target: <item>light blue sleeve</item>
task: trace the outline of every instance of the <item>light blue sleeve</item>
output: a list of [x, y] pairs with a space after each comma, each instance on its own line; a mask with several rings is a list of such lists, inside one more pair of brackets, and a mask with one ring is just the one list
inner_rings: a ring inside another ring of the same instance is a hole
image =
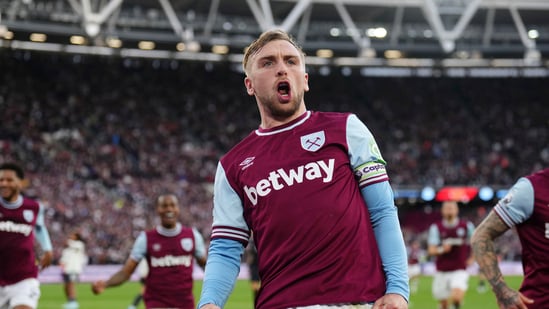
[[243, 242], [247, 242], [250, 236], [249, 228], [243, 216], [243, 206], [242, 201], [239, 196], [231, 186], [228, 180], [224, 169], [221, 163], [218, 163], [214, 182], [213, 211], [212, 238], [219, 237], [225, 237], [229, 236], [233, 238], [238, 238]]
[[364, 199], [368, 207], [386, 278], [386, 293], [394, 293], [402, 295], [405, 299], [409, 300], [409, 291], [407, 266], [407, 254], [394, 200], [393, 192], [389, 184], [385, 167], [386, 163], [373, 136], [364, 123], [355, 115], [349, 115], [347, 122], [346, 135], [349, 152], [350, 163], [356, 177]]
[[467, 227], [468, 235], [467, 234], [468, 240], [470, 240], [474, 232], [475, 228], [474, 224], [472, 222], [468, 221], [467, 223]]
[[401, 230], [396, 207], [394, 204], [393, 193], [388, 181], [384, 181], [367, 186], [361, 190], [363, 196], [368, 207], [384, 270], [386, 277], [386, 293], [394, 293], [402, 295], [407, 301], [409, 298], [409, 284], [407, 258], [407, 253]]
[[437, 246], [441, 244], [440, 234], [439, 230], [435, 224], [431, 224], [431, 225], [428, 232], [428, 239], [427, 241], [428, 245], [432, 245]]
[[147, 244], [147, 239], [146, 234], [143, 230], [138, 236], [135, 241], [130, 254], [130, 258], [138, 262], [146, 256]]
[[240, 270], [240, 264], [242, 255], [244, 251], [242, 244], [234, 240], [218, 238], [212, 240], [209, 248], [207, 262], [205, 268], [204, 280], [200, 298], [197, 305], [197, 309], [206, 304], [214, 304], [223, 308], [234, 287], [237, 278]]
[[52, 251], [53, 249], [49, 233], [45, 225], [44, 214], [44, 209], [43, 205], [39, 202], [39, 209], [36, 222], [35, 229], [35, 238], [41, 246], [42, 250], [47, 251]]
[[204, 240], [202, 235], [196, 228], [192, 228], [193, 233], [195, 241], [195, 249], [194, 256], [197, 258], [202, 258], [206, 256], [206, 250]]
[[527, 220], [531, 217], [534, 209], [534, 189], [531, 183], [528, 179], [523, 177], [518, 180], [511, 188], [505, 197], [498, 202], [494, 209], [494, 210], [506, 224], [510, 228]]

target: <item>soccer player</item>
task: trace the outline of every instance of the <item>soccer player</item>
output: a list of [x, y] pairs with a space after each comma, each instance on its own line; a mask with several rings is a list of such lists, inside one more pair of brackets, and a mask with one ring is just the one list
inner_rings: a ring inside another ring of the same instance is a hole
[[75, 232], [71, 234], [67, 240], [60, 259], [60, 266], [62, 270], [62, 276], [64, 284], [64, 292], [68, 302], [64, 305], [64, 309], [77, 309], [79, 305], [76, 299], [76, 289], [75, 285], [78, 281], [85, 265], [87, 264], [88, 260], [85, 248], [85, 244], [79, 232]]
[[457, 202], [453, 201], [446, 201], [442, 203], [441, 212], [442, 220], [438, 221], [430, 226], [428, 237], [428, 254], [436, 257], [435, 265], [436, 269], [432, 285], [432, 291], [434, 298], [438, 300], [440, 305], [440, 309], [446, 309], [451, 308], [456, 309], [460, 308], [467, 290], [469, 277], [467, 267], [474, 261], [471, 255], [470, 240], [474, 230], [474, 226], [472, 222], [459, 218], [459, 207]]
[[[549, 308], [549, 260], [546, 255], [549, 250], [549, 243], [548, 239], [549, 231], [549, 168], [548, 168], [519, 179], [511, 188], [505, 197], [499, 201], [489, 214], [480, 224], [473, 235], [472, 242], [473, 253], [480, 270], [492, 287], [500, 309], [542, 309]], [[506, 283], [500, 270], [494, 244], [494, 240], [511, 228], [516, 228], [522, 247], [522, 261], [524, 272], [524, 278], [519, 291], [512, 290]]]
[[[44, 223], [44, 208], [39, 202], [26, 197], [21, 192], [23, 188], [25, 176], [22, 168], [18, 165], [11, 163], [0, 164], [0, 308], [21, 309], [32, 309], [37, 308], [40, 292], [38, 277], [38, 271], [49, 266], [52, 260], [52, 246], [49, 234]], [[34, 249], [36, 239], [44, 252], [37, 266], [36, 257]]]
[[410, 283], [410, 289], [412, 293], [416, 293], [419, 287], [419, 279], [422, 273], [422, 265], [425, 261], [426, 257], [426, 253], [424, 249], [422, 249], [419, 240], [414, 239], [410, 245], [407, 249], [408, 257], [408, 272]]
[[192, 273], [195, 258], [200, 266], [204, 267], [206, 260], [206, 254], [204, 241], [200, 233], [194, 228], [186, 227], [178, 222], [180, 211], [177, 197], [171, 193], [157, 197], [156, 212], [160, 218], [161, 224], [155, 228], [141, 233], [136, 240], [130, 255], [124, 266], [106, 281], [97, 281], [92, 284], [92, 291], [96, 294], [100, 294], [107, 288], [120, 285], [128, 280], [137, 267], [141, 259], [147, 259], [149, 270], [145, 283], [144, 302], [147, 308], [165, 308], [194, 309], [194, 298], [192, 293], [193, 281]]
[[243, 60], [243, 67], [246, 74], [244, 81], [248, 95], [255, 97], [260, 116], [260, 126], [220, 159], [215, 178], [212, 235], [199, 307], [205, 309], [223, 307], [233, 287], [239, 271], [240, 259], [252, 232], [257, 249], [261, 283], [256, 308], [349, 308], [408, 308], [407, 300], [409, 296], [406, 250], [401, 232], [393, 195], [385, 168], [385, 162], [370, 131], [355, 114], [310, 111], [305, 106], [304, 95], [309, 89], [304, 53], [291, 36], [281, 30], [273, 30], [264, 33], [248, 47]]

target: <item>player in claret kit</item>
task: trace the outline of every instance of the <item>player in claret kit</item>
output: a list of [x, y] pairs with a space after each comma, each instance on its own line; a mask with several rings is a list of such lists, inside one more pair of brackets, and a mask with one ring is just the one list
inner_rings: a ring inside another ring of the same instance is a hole
[[[5, 163], [0, 166], [0, 302], [0, 308], [21, 309], [32, 309], [37, 308], [40, 292], [38, 277], [39, 270], [48, 267], [52, 261], [52, 246], [49, 235], [44, 223], [44, 207], [38, 202], [25, 196], [20, 192], [23, 188], [25, 176], [22, 167], [12, 163]], [[36, 262], [35, 249], [34, 250], [35, 238], [44, 252], [38, 266]]]
[[459, 218], [459, 206], [457, 202], [449, 200], [442, 203], [441, 210], [442, 219], [434, 223], [430, 226], [428, 238], [428, 254], [435, 257], [435, 262], [436, 272], [433, 279], [432, 288], [433, 297], [438, 300], [440, 305], [439, 309], [459, 309], [463, 302], [468, 287], [469, 275], [466, 268], [474, 262], [470, 246], [470, 239], [474, 231], [474, 226], [472, 222]]
[[[500, 309], [544, 309], [549, 308], [549, 261], [547, 254], [549, 247], [549, 167], [542, 170], [521, 178], [513, 185], [505, 197], [501, 199], [489, 214], [476, 229], [472, 239], [472, 244], [474, 255], [480, 270], [491, 285]], [[498, 265], [498, 260], [495, 250], [494, 240], [511, 228], [516, 228], [522, 247], [522, 261], [524, 272], [524, 278], [519, 291], [510, 288], [506, 283]]]
[[194, 258], [202, 268], [206, 261], [206, 253], [203, 238], [195, 228], [186, 227], [179, 223], [179, 203], [177, 197], [172, 194], [166, 194], [158, 197], [156, 205], [156, 211], [162, 223], [154, 229], [142, 232], [136, 240], [130, 256], [121, 270], [114, 274], [106, 281], [97, 281], [92, 284], [92, 291], [96, 294], [100, 294], [107, 288], [120, 285], [128, 280], [137, 267], [142, 258], [147, 260], [149, 271], [145, 281], [145, 291], [143, 297], [147, 309], [160, 308], [194, 309], [194, 297], [192, 293], [193, 283], [193, 272]]
[[348, 113], [319, 112], [307, 110], [303, 95], [309, 90], [308, 75], [305, 71], [305, 56], [293, 38], [283, 31], [273, 30], [264, 33], [248, 47], [244, 57], [245, 84], [248, 95], [255, 97], [261, 120], [260, 126], [220, 159], [215, 178], [212, 235], [199, 307], [205, 309], [223, 308], [238, 275], [242, 255], [252, 233], [256, 244], [261, 282], [256, 308], [268, 309], [293, 308], [364, 308], [406, 309], [409, 294], [406, 251], [384, 161], [372, 134], [356, 115]]

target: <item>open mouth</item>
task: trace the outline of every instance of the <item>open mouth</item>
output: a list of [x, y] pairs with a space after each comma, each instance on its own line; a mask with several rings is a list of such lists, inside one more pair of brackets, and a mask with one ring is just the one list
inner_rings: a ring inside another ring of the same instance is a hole
[[289, 83], [284, 81], [279, 83], [277, 89], [279, 96], [284, 100], [288, 100], [290, 97], [290, 85]]

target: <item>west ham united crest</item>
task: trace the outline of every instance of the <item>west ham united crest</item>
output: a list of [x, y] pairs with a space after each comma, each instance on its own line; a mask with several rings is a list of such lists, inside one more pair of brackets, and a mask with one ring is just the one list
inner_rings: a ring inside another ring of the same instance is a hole
[[181, 239], [181, 245], [183, 249], [183, 250], [187, 251], [191, 251], [193, 247], [193, 242], [191, 238], [185, 238]]
[[32, 210], [24, 210], [23, 213], [23, 218], [28, 222], [32, 222], [32, 221], [34, 218], [34, 214]]
[[319, 149], [324, 145], [325, 141], [325, 135], [324, 131], [317, 131], [319, 132], [312, 133], [307, 135], [301, 136], [301, 144], [302, 148], [308, 151], [313, 152], [317, 151]]

